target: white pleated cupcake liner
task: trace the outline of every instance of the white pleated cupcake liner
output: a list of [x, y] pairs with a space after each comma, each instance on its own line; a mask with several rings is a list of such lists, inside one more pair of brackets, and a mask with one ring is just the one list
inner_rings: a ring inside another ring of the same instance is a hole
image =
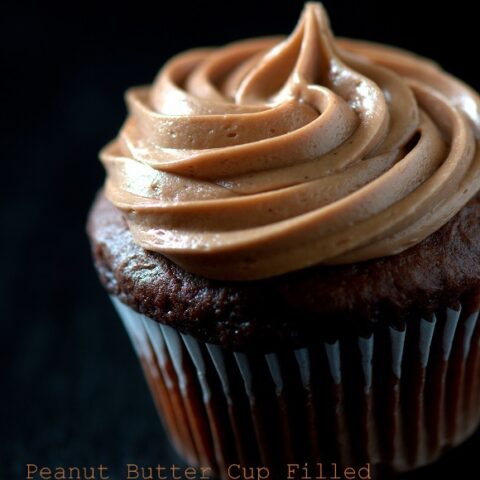
[[267, 466], [272, 473], [272, 478], [280, 478], [288, 463], [336, 463], [346, 466], [385, 464], [396, 471], [405, 471], [433, 462], [447, 448], [459, 444], [472, 434], [480, 422], [480, 330], [477, 312], [471, 313], [448, 309], [427, 320], [410, 321], [402, 331], [389, 326], [379, 327], [368, 337], [345, 336], [333, 342], [320, 341], [303, 348], [261, 354], [229, 351], [216, 345], [202, 342], [136, 312], [113, 296], [113, 302], [124, 324], [139, 357], [161, 417], [175, 447], [189, 464], [212, 468], [221, 478], [225, 478], [228, 466], [234, 464]]

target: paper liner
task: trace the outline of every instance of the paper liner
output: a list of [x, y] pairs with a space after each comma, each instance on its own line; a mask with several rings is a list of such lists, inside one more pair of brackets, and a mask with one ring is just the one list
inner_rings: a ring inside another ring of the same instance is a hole
[[284, 478], [287, 463], [336, 463], [347, 466], [384, 464], [396, 471], [406, 471], [432, 462], [448, 447], [455, 446], [471, 435], [480, 422], [480, 330], [477, 312], [471, 313], [448, 309], [427, 320], [410, 321], [403, 330], [380, 326], [369, 338], [346, 335], [331, 343], [322, 342], [305, 348], [264, 354], [231, 352], [212, 344], [206, 344], [137, 313], [114, 297], [113, 302], [123, 321], [138, 354], [161, 417], [175, 447], [189, 464], [210, 467], [222, 478], [226, 478], [226, 469], [233, 464], [267, 466], [273, 478]]

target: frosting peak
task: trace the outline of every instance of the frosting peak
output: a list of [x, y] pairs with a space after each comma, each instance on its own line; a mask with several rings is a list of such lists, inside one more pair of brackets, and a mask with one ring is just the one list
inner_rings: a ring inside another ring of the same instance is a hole
[[348, 40], [334, 40], [326, 13], [320, 4], [308, 3], [293, 33], [286, 39], [272, 38], [247, 40], [216, 49], [200, 49], [183, 53], [166, 64], [151, 87], [133, 88], [126, 94], [130, 115], [116, 140], [100, 154], [108, 173], [105, 190], [109, 200], [123, 211], [135, 241], [146, 249], [160, 252], [188, 270], [214, 279], [241, 280], [265, 278], [320, 263], [347, 263], [398, 253], [417, 243], [445, 224], [480, 188], [480, 150], [476, 136], [480, 131], [480, 99], [474, 91], [443, 71], [432, 62], [389, 47]]

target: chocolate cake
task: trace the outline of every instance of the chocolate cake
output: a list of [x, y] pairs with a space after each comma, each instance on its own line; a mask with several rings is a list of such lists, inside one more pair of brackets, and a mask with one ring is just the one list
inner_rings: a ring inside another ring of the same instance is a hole
[[410, 318], [429, 317], [436, 311], [449, 307], [454, 309], [468, 297], [468, 309], [478, 311], [480, 298], [480, 198], [476, 196], [446, 225], [417, 245], [397, 255], [349, 265], [335, 266], [319, 265], [273, 278], [251, 282], [228, 282], [208, 279], [187, 272], [159, 253], [148, 251], [136, 245], [120, 212], [100, 193], [91, 212], [88, 227], [95, 264], [102, 283], [109, 293], [142, 314], [192, 335], [201, 340], [236, 349], [257, 348], [268, 350], [281, 344], [303, 345], [322, 337], [337, 336], [347, 329], [368, 335], [380, 320], [399, 327]]
[[131, 88], [126, 94], [129, 116], [117, 137], [99, 154], [108, 175], [89, 216], [88, 228], [96, 269], [131, 338], [160, 413], [174, 445], [188, 463], [208, 468], [220, 478], [229, 479], [229, 465], [262, 466], [275, 478], [287, 478], [288, 465], [328, 463], [354, 469], [382, 466], [394, 472], [407, 471], [435, 461], [444, 451], [462, 443], [480, 423], [480, 95], [431, 61], [392, 47], [334, 37], [322, 5], [308, 2], [294, 31], [289, 37], [262, 38], [182, 53], [166, 63], [151, 86]]

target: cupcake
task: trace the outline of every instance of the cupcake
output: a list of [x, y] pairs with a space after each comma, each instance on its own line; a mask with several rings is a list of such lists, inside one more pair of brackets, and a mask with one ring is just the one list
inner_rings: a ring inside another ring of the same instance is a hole
[[398, 473], [428, 464], [472, 434], [480, 422], [480, 328], [477, 321], [480, 302], [480, 99], [476, 92], [431, 61], [391, 47], [333, 37], [322, 5], [308, 2], [293, 33], [288, 37], [245, 40], [221, 48], [190, 50], [165, 64], [151, 87], [133, 88], [126, 93], [129, 115], [117, 138], [100, 153], [108, 177], [92, 208], [87, 225], [96, 268], [133, 342], [163, 422], [173, 444], [188, 464], [205, 467], [220, 478], [239, 478], [239, 467], [260, 466], [273, 478], [301, 478], [302, 474], [333, 476], [332, 468], [364, 468], [363, 479], [371, 466], [382, 465]]

